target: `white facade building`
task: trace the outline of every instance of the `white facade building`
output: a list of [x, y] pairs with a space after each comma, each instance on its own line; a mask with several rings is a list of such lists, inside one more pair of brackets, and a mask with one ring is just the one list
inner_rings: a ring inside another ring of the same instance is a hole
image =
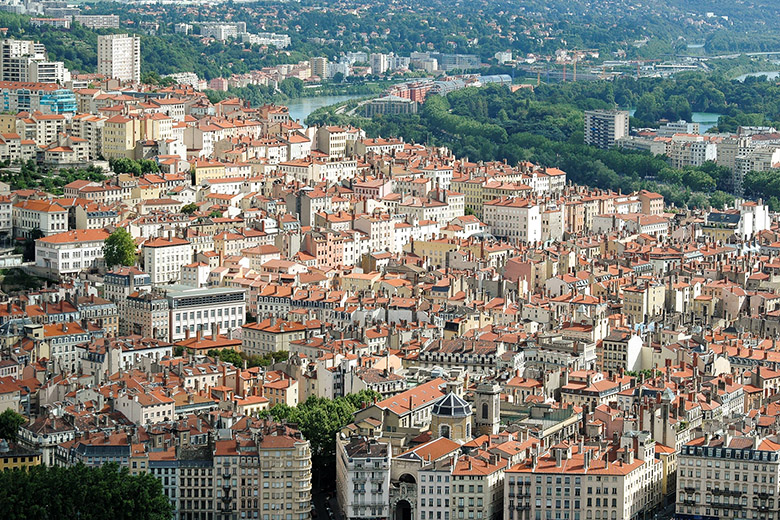
[[123, 34], [116, 34], [112, 35], [102, 35], [98, 37], [98, 74], [123, 81], [140, 82], [141, 55], [140, 50], [140, 37]]
[[155, 238], [143, 244], [143, 257], [145, 270], [149, 273], [153, 285], [175, 282], [180, 279], [182, 266], [192, 262], [192, 246], [188, 240], [175, 237], [170, 238]]
[[391, 444], [362, 437], [355, 437], [346, 440], [337, 439], [337, 492], [339, 505], [346, 520], [356, 520], [387, 519], [391, 512], [389, 503]]
[[36, 240], [35, 255], [36, 266], [47, 270], [53, 275], [59, 276], [76, 274], [85, 269], [105, 267], [103, 254], [104, 240], [110, 236], [108, 232], [102, 229], [79, 229], [52, 235]]

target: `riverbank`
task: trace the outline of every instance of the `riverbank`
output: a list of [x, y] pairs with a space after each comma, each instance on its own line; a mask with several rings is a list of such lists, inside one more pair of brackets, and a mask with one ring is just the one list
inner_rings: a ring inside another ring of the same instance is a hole
[[341, 105], [354, 99], [366, 98], [366, 95], [356, 94], [351, 95], [330, 95], [306, 98], [302, 98], [285, 104], [288, 108], [291, 119], [303, 124], [310, 114], [322, 108], [334, 105]]
[[270, 103], [288, 106], [299, 100], [303, 105], [308, 100], [317, 98], [340, 97], [347, 99], [380, 95], [395, 82], [389, 81], [371, 82], [356, 84], [326, 84], [314, 86], [305, 86], [301, 80], [293, 79], [287, 79], [280, 83], [278, 88], [262, 85], [248, 85], [244, 87], [236, 87], [223, 91], [208, 90], [204, 92], [213, 104], [226, 99], [237, 97], [249, 101], [254, 107]]

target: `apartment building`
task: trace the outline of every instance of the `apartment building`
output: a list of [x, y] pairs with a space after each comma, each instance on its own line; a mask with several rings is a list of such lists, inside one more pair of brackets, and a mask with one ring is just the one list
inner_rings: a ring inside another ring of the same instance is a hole
[[102, 149], [103, 129], [108, 118], [101, 116], [90, 114], [77, 114], [70, 120], [70, 131], [72, 135], [86, 140], [89, 160], [96, 160], [102, 153]]
[[141, 66], [140, 37], [124, 34], [98, 35], [98, 61], [97, 72], [107, 77], [129, 82], [139, 82]]
[[323, 80], [328, 78], [328, 59], [324, 57], [314, 57], [309, 59], [309, 63], [312, 76], [316, 76]]
[[43, 146], [56, 140], [59, 134], [65, 131], [66, 119], [62, 114], [45, 114], [37, 112], [23, 118], [17, 119], [16, 131], [24, 139], [34, 140], [39, 146]]
[[120, 331], [122, 335], [136, 334], [141, 336], [170, 342], [169, 333], [169, 308], [168, 299], [156, 292], [142, 292], [136, 291], [127, 296], [124, 311], [120, 318]]
[[20, 40], [6, 39], [0, 41], [0, 81], [17, 82], [48, 83], [63, 84], [70, 80], [70, 74], [63, 62], [54, 62], [47, 59], [45, 46], [39, 42]]
[[666, 291], [664, 285], [656, 282], [644, 282], [637, 285], [623, 288], [623, 301], [624, 299], [623, 311], [630, 319], [632, 323], [641, 323], [661, 313], [664, 305]]
[[192, 246], [188, 240], [176, 237], [164, 238], [160, 237], [149, 240], [143, 244], [142, 251], [145, 270], [149, 273], [153, 285], [165, 284], [179, 281], [181, 273], [181, 266], [192, 262]]
[[507, 466], [507, 460], [480, 450], [476, 450], [469, 455], [455, 456], [423, 466], [418, 472], [419, 483], [417, 508], [420, 520], [452, 520], [457, 519], [500, 520], [504, 512], [503, 505], [504, 472]]
[[220, 287], [201, 288], [178, 285], [164, 290], [169, 303], [170, 313], [170, 326], [169, 337], [172, 342], [179, 341], [200, 332], [220, 330], [227, 331], [228, 337], [232, 339], [232, 331], [243, 326], [246, 318], [246, 291], [240, 288]]
[[642, 360], [642, 350], [643, 342], [641, 338], [627, 329], [619, 329], [615, 328], [603, 339], [601, 352], [602, 360], [601, 365], [603, 371], [614, 371], [616, 372], [621, 370], [638, 371], [643, 369]]
[[648, 433], [623, 435], [615, 458], [608, 451], [589, 446], [573, 446], [565, 441], [552, 446], [549, 452], [541, 456], [536, 455], [506, 470], [504, 492], [504, 520], [530, 520], [546, 518], [567, 518], [571, 520], [599, 519], [604, 520], [626, 520], [643, 518], [659, 505], [661, 499], [662, 463], [655, 459], [655, 442]]
[[529, 199], [502, 197], [485, 203], [483, 207], [483, 220], [489, 227], [491, 233], [498, 238], [502, 238], [511, 242], [534, 243], [540, 242], [542, 237], [542, 220], [539, 206]]
[[0, 82], [0, 110], [11, 113], [40, 111], [45, 114], [75, 114], [77, 107], [75, 95], [72, 90], [61, 88], [57, 83], [9, 82]]
[[777, 436], [765, 437], [734, 436], [726, 433], [718, 435], [707, 434], [683, 445], [678, 456], [676, 519], [691, 520], [697, 519], [710, 520], [733, 518], [770, 519], [777, 518], [778, 504], [780, 500], [780, 440]]
[[346, 151], [348, 129], [336, 126], [326, 126], [321, 128], [317, 132], [317, 149], [331, 157], [345, 156]]
[[290, 343], [305, 338], [307, 328], [305, 323], [281, 320], [273, 317], [254, 323], [243, 325], [242, 351], [256, 355], [263, 355], [271, 352], [290, 351]]
[[95, 29], [115, 29], [119, 28], [119, 15], [73, 15], [71, 20], [75, 23], [78, 23], [88, 28]]
[[35, 245], [35, 265], [51, 275], [60, 277], [68, 275], [75, 275], [85, 269], [98, 269], [105, 266], [103, 251], [105, 241], [110, 234], [105, 229], [78, 229], [50, 235], [36, 240]]
[[90, 332], [83, 327], [81, 323], [77, 322], [60, 322], [62, 323], [49, 324], [43, 326], [43, 340], [48, 346], [50, 356], [48, 357], [62, 369], [70, 371], [75, 371], [77, 363], [77, 357], [76, 346], [89, 341], [90, 337]]
[[270, 520], [309, 520], [311, 513], [311, 481], [312, 473], [310, 443], [301, 436], [300, 432], [285, 425], [264, 423], [256, 437], [250, 440], [236, 439], [216, 441], [213, 463], [216, 471], [215, 495], [224, 513], [226, 504], [230, 504], [230, 511], [238, 518], [266, 518]]
[[339, 506], [345, 520], [378, 520], [387, 519], [390, 514], [390, 466], [392, 451], [390, 443], [364, 437], [352, 437], [347, 439], [337, 439], [336, 456], [336, 486]]
[[24, 200], [13, 205], [12, 216], [14, 235], [18, 237], [29, 237], [35, 232], [39, 231], [45, 236], [61, 233], [68, 230], [68, 210], [55, 202], [48, 200]]
[[585, 143], [599, 148], [608, 149], [614, 146], [617, 139], [627, 136], [629, 132], [629, 115], [628, 111], [616, 110], [592, 110], [584, 112], [584, 125]]
[[46, 50], [44, 44], [32, 41], [8, 39], [5, 39], [0, 42], [0, 81], [8, 81], [23, 82], [30, 81], [28, 67], [30, 62], [36, 60], [46, 60]]
[[120, 267], [106, 273], [104, 277], [104, 296], [109, 300], [118, 304], [124, 300], [131, 294], [137, 291], [146, 292], [151, 291], [151, 277], [146, 273], [135, 267]]

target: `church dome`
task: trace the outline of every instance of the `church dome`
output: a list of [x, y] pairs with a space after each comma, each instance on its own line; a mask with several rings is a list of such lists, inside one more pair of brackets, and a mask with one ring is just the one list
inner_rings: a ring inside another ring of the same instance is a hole
[[472, 415], [471, 405], [455, 394], [451, 392], [443, 397], [433, 405], [432, 414], [441, 417], [466, 417]]

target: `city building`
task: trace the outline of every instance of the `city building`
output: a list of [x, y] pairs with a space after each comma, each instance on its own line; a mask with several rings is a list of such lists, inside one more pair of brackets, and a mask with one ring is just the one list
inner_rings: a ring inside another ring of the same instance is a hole
[[572, 520], [600, 519], [638, 519], [657, 508], [661, 500], [662, 463], [655, 458], [655, 442], [646, 432], [639, 435], [624, 435], [621, 439], [617, 457], [596, 447], [561, 442], [551, 447], [549, 452], [542, 455], [536, 455], [506, 470], [504, 490], [504, 507], [503, 518], [510, 520], [530, 520], [555, 516], [566, 516]]
[[188, 240], [170, 236], [166, 238], [161, 237], [152, 239], [144, 243], [142, 247], [143, 266], [150, 275], [151, 281], [154, 286], [176, 282], [180, 280], [181, 272], [181, 266], [192, 262], [192, 246]]
[[589, 110], [584, 112], [584, 125], [585, 143], [603, 149], [608, 149], [614, 147], [618, 139], [628, 136], [629, 130], [629, 112], [620, 110]]
[[391, 444], [371, 438], [361, 437], [354, 437], [346, 439], [336, 439], [336, 490], [341, 513], [345, 519], [385, 519], [389, 517], [390, 470], [392, 454]]
[[98, 35], [97, 61], [98, 59], [97, 72], [111, 78], [117, 79], [124, 82], [139, 82], [141, 65], [140, 37], [124, 34]]
[[778, 477], [780, 466], [780, 440], [775, 436], [764, 437], [738, 436], [722, 433], [714, 436], [708, 433], [685, 444], [678, 454], [676, 518], [683, 520], [733, 518], [769, 518], [776, 507], [775, 503], [780, 493]]

